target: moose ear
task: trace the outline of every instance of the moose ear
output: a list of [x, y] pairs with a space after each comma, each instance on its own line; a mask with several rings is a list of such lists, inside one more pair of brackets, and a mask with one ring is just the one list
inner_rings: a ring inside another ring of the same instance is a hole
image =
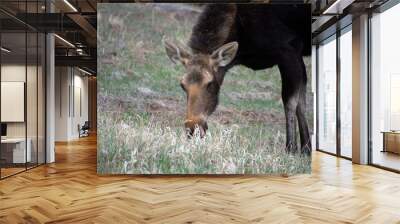
[[236, 42], [231, 42], [226, 44], [225, 44], [213, 52], [211, 56], [212, 58], [216, 63], [218, 65], [222, 67], [227, 65], [235, 58], [238, 48], [238, 43]]
[[164, 40], [164, 44], [166, 49], [166, 52], [169, 58], [175, 63], [181, 62], [185, 66], [190, 58], [190, 53], [182, 46], [178, 44], [177, 45], [170, 41], [166, 40]]

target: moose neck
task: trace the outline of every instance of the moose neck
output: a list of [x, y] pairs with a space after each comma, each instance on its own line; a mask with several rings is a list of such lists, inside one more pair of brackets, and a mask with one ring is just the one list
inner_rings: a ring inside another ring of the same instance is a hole
[[236, 26], [237, 6], [234, 4], [216, 4], [214, 5], [207, 5], [202, 13], [199, 17], [196, 24], [193, 28], [191, 36], [189, 42], [189, 46], [193, 51], [195, 53], [199, 53], [210, 54], [219, 47], [229, 42], [237, 40], [236, 31]]

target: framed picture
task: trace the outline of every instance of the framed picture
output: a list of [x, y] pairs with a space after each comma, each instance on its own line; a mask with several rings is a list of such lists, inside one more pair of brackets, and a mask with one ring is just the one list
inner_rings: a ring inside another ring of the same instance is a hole
[[138, 3], [105, 4], [98, 4], [98, 174], [287, 174], [310, 173], [311, 149], [312, 98], [308, 80], [311, 75], [311, 5], [243, 4]]

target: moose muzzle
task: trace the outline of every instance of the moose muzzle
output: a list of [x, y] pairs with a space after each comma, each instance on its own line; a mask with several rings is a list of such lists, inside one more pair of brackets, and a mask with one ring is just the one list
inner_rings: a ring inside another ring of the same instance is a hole
[[207, 123], [205, 120], [201, 119], [186, 119], [184, 124], [185, 124], [186, 131], [188, 138], [194, 137], [192, 136], [196, 134], [196, 129], [202, 139], [205, 135], [208, 128]]

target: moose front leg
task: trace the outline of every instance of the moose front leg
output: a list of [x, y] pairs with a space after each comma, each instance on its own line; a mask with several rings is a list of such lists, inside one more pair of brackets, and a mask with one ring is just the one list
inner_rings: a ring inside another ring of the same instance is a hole
[[299, 97], [299, 101], [296, 112], [298, 121], [300, 135], [301, 145], [301, 153], [304, 154], [310, 155], [311, 153], [311, 142], [307, 121], [305, 115], [305, 107], [306, 103], [305, 94], [305, 90], [300, 93]]
[[[300, 135], [301, 143], [301, 153], [304, 154], [310, 155], [312, 150], [311, 141], [306, 116], [305, 117], [306, 111], [306, 97], [307, 79], [307, 75], [304, 63], [302, 63], [303, 77], [303, 81], [301, 87], [300, 85], [299, 97], [299, 101], [297, 107], [296, 113], [298, 121]], [[303, 62], [301, 58], [299, 59]]]
[[304, 64], [302, 60], [299, 60], [299, 56], [296, 52], [289, 49], [286, 49], [281, 56], [279, 64], [278, 64], [281, 75], [282, 81], [282, 98], [284, 106], [286, 121], [286, 152], [296, 153], [298, 148], [297, 143], [297, 137], [296, 133], [297, 121], [297, 116], [296, 112], [298, 108], [299, 101], [299, 97], [302, 87], [306, 81], [303, 75], [303, 68]]
[[284, 106], [285, 115], [286, 121], [286, 151], [289, 152], [293, 152], [291, 153], [297, 152], [297, 145], [296, 124], [296, 110], [298, 102], [298, 94], [296, 93], [289, 94], [288, 91], [284, 91], [282, 92], [287, 92], [282, 95]]

